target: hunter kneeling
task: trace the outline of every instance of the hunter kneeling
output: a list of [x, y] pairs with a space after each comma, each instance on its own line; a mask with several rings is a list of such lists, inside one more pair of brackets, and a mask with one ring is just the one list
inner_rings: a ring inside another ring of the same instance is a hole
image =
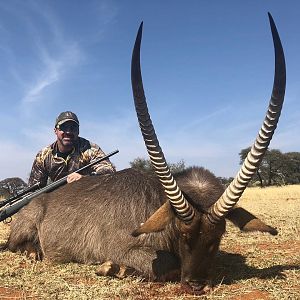
[[53, 182], [66, 176], [68, 183], [79, 180], [84, 175], [115, 173], [115, 168], [109, 160], [109, 158], [96, 164], [80, 173], [75, 173], [75, 171], [87, 165], [92, 161], [106, 155], [99, 146], [79, 136], [79, 121], [75, 113], [68, 111], [59, 114], [59, 115], [56, 119], [54, 131], [57, 138], [55, 142], [39, 151], [34, 160], [29, 180], [29, 187], [39, 183], [39, 187], [45, 187], [49, 178]]

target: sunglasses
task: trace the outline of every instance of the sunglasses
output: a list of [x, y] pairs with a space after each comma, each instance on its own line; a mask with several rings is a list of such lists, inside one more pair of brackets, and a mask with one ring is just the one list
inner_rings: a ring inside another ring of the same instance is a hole
[[64, 123], [58, 126], [57, 129], [64, 132], [77, 132], [79, 130], [79, 126], [76, 123], [72, 122], [73, 123], [69, 124]]

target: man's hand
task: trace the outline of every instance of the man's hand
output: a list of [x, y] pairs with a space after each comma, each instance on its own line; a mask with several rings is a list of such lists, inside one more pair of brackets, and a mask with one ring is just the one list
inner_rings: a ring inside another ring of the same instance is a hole
[[79, 174], [80, 173], [74, 173], [76, 172], [69, 174], [67, 177], [67, 183], [70, 183], [78, 180], [82, 178], [84, 176]]

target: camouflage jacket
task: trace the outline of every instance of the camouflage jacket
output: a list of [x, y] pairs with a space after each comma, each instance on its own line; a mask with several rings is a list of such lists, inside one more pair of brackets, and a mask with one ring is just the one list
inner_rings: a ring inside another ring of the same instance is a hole
[[[77, 144], [71, 153], [66, 158], [62, 158], [58, 150], [57, 141], [39, 151], [34, 160], [28, 184], [30, 186], [40, 181], [40, 186], [42, 187], [46, 185], [48, 180], [55, 181], [75, 171], [91, 162], [93, 160], [105, 156], [105, 154], [98, 145], [94, 144], [83, 138], [79, 137]], [[115, 172], [115, 168], [108, 159], [107, 159], [79, 173], [85, 175], [111, 173]]]

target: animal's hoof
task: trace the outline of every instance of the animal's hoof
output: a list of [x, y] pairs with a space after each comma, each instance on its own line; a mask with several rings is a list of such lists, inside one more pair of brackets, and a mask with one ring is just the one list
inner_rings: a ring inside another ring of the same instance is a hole
[[136, 270], [133, 268], [124, 266], [120, 266], [120, 270], [119, 271], [116, 275], [116, 277], [117, 277], [121, 279], [125, 278], [126, 277], [136, 275]]
[[116, 264], [111, 261], [106, 261], [106, 262], [100, 265], [96, 271], [96, 275], [103, 276], [116, 276], [116, 275], [120, 270], [120, 269], [119, 265]]

